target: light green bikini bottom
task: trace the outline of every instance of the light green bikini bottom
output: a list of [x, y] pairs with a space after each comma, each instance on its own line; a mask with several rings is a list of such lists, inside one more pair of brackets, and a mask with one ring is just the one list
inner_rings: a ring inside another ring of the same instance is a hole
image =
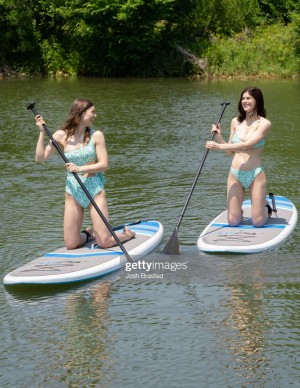
[[[69, 173], [67, 175], [66, 192], [75, 198], [80, 205], [84, 208], [88, 208], [90, 201], [85, 193], [77, 181], [73, 174]], [[86, 178], [79, 174], [80, 179], [84, 184], [87, 190], [93, 198], [103, 190], [106, 179], [102, 173], [98, 173]]]
[[254, 180], [256, 176], [260, 174], [264, 170], [262, 166], [251, 170], [239, 170], [232, 167], [231, 166], [230, 173], [234, 175], [245, 189], [248, 189]]

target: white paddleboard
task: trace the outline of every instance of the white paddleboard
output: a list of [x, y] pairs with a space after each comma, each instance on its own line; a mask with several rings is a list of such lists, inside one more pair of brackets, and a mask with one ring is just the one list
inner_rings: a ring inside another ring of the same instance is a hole
[[[106, 249], [93, 248], [94, 239], [83, 246], [73, 250], [68, 250], [64, 247], [58, 249], [32, 261], [16, 269], [5, 276], [2, 282], [6, 285], [21, 285], [64, 284], [82, 281], [96, 278], [115, 271], [124, 266], [127, 260], [122, 250], [117, 246]], [[126, 224], [130, 229], [136, 233], [136, 236], [123, 244], [125, 248], [132, 260], [136, 260], [154, 250], [159, 244], [163, 237], [163, 227], [158, 221], [137, 221], [139, 222]]]
[[[251, 253], [257, 253], [275, 247], [287, 238], [295, 228], [297, 223], [297, 211], [293, 203], [288, 199], [282, 196], [274, 196], [277, 212], [272, 214], [263, 227], [253, 227], [251, 220], [251, 201], [248, 199], [243, 202], [243, 221], [238, 227], [229, 227], [227, 219], [227, 210], [223, 212], [210, 223], [204, 230], [199, 237], [197, 243], [199, 250], [206, 252]], [[266, 199], [272, 208], [272, 203], [271, 198], [267, 195]]]

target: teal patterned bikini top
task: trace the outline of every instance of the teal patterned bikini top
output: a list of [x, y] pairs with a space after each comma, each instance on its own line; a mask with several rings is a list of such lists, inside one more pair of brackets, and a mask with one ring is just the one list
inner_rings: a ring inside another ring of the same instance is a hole
[[[240, 136], [239, 138], [238, 131], [240, 130], [236, 129], [231, 141], [233, 142], [231, 143], [241, 143], [244, 141], [241, 141]], [[261, 140], [251, 148], [255, 149], [258, 148], [262, 148], [265, 144], [266, 143], [265, 139], [261, 139]]]
[[73, 163], [78, 166], [82, 166], [94, 161], [98, 161], [97, 160], [96, 148], [93, 139], [93, 130], [89, 141], [84, 147], [67, 152], [65, 154], [69, 162]]

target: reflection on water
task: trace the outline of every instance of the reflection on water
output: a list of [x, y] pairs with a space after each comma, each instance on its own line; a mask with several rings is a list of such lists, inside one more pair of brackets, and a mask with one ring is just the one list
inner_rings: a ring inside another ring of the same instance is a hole
[[231, 297], [228, 301], [226, 307], [231, 310], [230, 316], [225, 320], [224, 324], [231, 334], [230, 338], [224, 338], [225, 345], [224, 346], [232, 351], [232, 362], [229, 367], [234, 370], [237, 376], [247, 380], [248, 384], [256, 384], [263, 385], [268, 375], [266, 368], [267, 362], [265, 351], [265, 333], [269, 331], [271, 324], [264, 313], [264, 307], [263, 284], [254, 284], [252, 285], [239, 285], [230, 287], [231, 293]]
[[108, 312], [107, 299], [109, 295], [109, 282], [102, 282], [88, 291], [69, 295], [66, 301], [66, 342], [64, 347], [63, 366], [70, 385], [75, 385], [82, 381], [82, 376], [85, 375], [85, 384], [92, 384], [101, 380], [106, 373], [108, 373], [110, 340], [108, 336], [109, 317]]
[[[80, 289], [76, 292], [67, 292], [65, 298], [61, 299], [58, 294], [53, 291], [40, 292], [39, 298], [37, 288], [31, 298], [29, 290], [26, 297], [18, 292], [6, 294], [15, 315], [17, 327], [10, 327], [12, 334], [22, 330], [24, 344], [20, 343], [17, 349], [6, 348], [4, 360], [14, 357], [18, 360], [24, 360], [14, 376], [5, 376], [4, 382], [9, 380], [18, 386], [22, 386], [18, 381], [22, 375], [26, 382], [23, 386], [35, 386], [41, 375], [44, 384], [51, 386], [63, 384], [67, 386], [88, 386], [99, 382], [105, 377], [109, 377], [111, 367], [110, 350], [112, 341], [108, 334], [110, 321], [108, 310], [108, 302], [110, 286], [109, 282], [103, 281], [88, 288]], [[29, 349], [25, 345], [28, 340], [31, 345]], [[2, 339], [6, 342], [5, 335]], [[8, 328], [4, 332], [8, 334]], [[35, 357], [37, 351], [39, 356]], [[4, 365], [8, 366], [6, 360]], [[46, 322], [44, 314], [47, 318]]]
[[[149, 256], [149, 260], [188, 262], [187, 270], [160, 281], [128, 281], [122, 271], [96, 281], [56, 289], [17, 291], [0, 288], [1, 385], [11, 387], [83, 387], [192, 387], [283, 387], [287, 385], [298, 385], [300, 374], [297, 358], [299, 343], [299, 275], [300, 271], [298, 231], [273, 251], [251, 255], [207, 255], [197, 251], [196, 240], [206, 224], [226, 207], [226, 179], [231, 161], [221, 153], [209, 153], [179, 230], [181, 253], [179, 257], [165, 256], [158, 250]], [[116, 225], [131, 220], [154, 218], [161, 221], [165, 230], [165, 243], [170, 236], [177, 221], [203, 155], [206, 140], [210, 137], [211, 123], [217, 119], [221, 101], [231, 101], [222, 120], [225, 138], [229, 133], [230, 120], [236, 112], [236, 102], [240, 92], [249, 83], [244, 81], [206, 83], [195, 80], [131, 80], [110, 80], [88, 79], [64, 80], [35, 79], [31, 80], [6, 80], [0, 83], [3, 99], [1, 105], [0, 176], [1, 180], [0, 201], [0, 264], [1, 276], [25, 262], [63, 245], [62, 227], [65, 169], [59, 156], [42, 166], [33, 163], [37, 133], [32, 116], [25, 108], [29, 101], [35, 101], [38, 111], [44, 115], [50, 130], [57, 130], [74, 99], [81, 96], [89, 98], [97, 105], [96, 127], [104, 129], [110, 159], [107, 192], [112, 224]], [[268, 177], [268, 191], [289, 197], [299, 210], [299, 145], [299, 81], [260, 81], [258, 85], [264, 92], [268, 116], [273, 124], [263, 158]]]

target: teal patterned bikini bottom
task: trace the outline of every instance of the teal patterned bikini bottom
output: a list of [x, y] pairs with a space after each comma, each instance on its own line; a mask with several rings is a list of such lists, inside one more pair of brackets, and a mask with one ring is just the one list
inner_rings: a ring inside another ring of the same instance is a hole
[[[66, 185], [66, 192], [75, 198], [80, 205], [84, 208], [88, 208], [90, 201], [73, 174], [68, 173]], [[84, 184], [87, 190], [93, 198], [98, 194], [104, 189], [104, 185], [106, 181], [106, 179], [102, 173], [98, 173], [86, 178], [78, 174], [80, 179]]]
[[250, 170], [239, 170], [232, 167], [231, 166], [230, 173], [234, 175], [245, 189], [248, 189], [257, 175], [258, 175], [263, 171], [264, 171], [263, 167], [258, 167], [254, 169]]

